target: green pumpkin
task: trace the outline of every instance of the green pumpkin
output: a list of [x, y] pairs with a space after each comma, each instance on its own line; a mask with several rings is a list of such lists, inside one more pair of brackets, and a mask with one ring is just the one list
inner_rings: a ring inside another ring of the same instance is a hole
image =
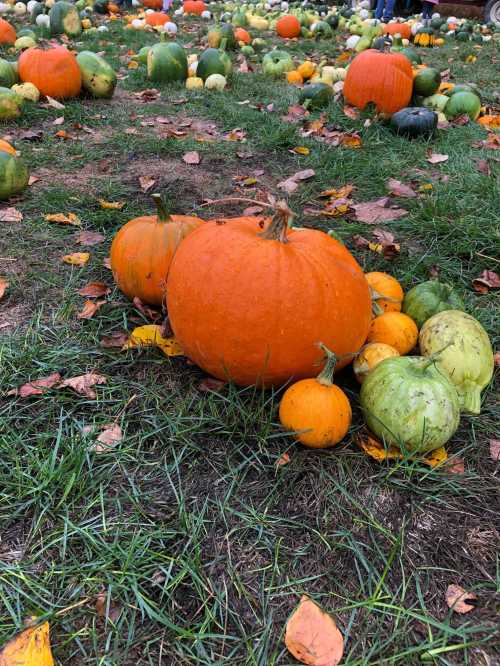
[[463, 83], [459, 84], [456, 84], [448, 93], [449, 98], [455, 94], [465, 92], [474, 93], [478, 97], [480, 97], [480, 92], [478, 87], [474, 84], [468, 84]]
[[82, 76], [82, 88], [96, 98], [112, 98], [117, 81], [116, 74], [112, 68], [102, 57], [91, 51], [82, 51], [77, 56], [77, 60]]
[[430, 67], [426, 67], [426, 68], [419, 70], [415, 76], [413, 82], [413, 88], [414, 94], [426, 97], [434, 94], [438, 89], [441, 82], [441, 74], [437, 69]]
[[412, 454], [429, 452], [445, 445], [458, 428], [460, 417], [460, 406], [458, 393], [446, 375], [438, 370], [433, 359], [418, 357], [391, 357], [381, 362], [369, 373], [362, 385], [360, 395], [360, 401], [366, 423], [372, 432], [386, 444], [396, 446], [406, 453]]
[[13, 67], [9, 61], [0, 58], [0, 86], [7, 88], [10, 88], [19, 81], [18, 77], [17, 72]]
[[225, 40], [224, 45], [224, 49], [234, 49], [236, 46], [236, 41], [233, 26], [225, 23], [223, 23], [210, 29], [208, 36], [208, 43], [213, 48], [219, 48], [222, 44], [223, 40]]
[[50, 30], [53, 35], [65, 34], [70, 37], [75, 37], [82, 33], [82, 27], [79, 12], [75, 6], [63, 0], [59, 0], [52, 7], [49, 12], [50, 24]]
[[420, 56], [416, 50], [411, 47], [406, 47], [401, 50], [401, 53], [413, 64], [422, 64], [422, 60]]
[[0, 150], [0, 200], [4, 200], [23, 191], [27, 187], [29, 179], [29, 173], [27, 167], [21, 158], [6, 152]]
[[196, 75], [205, 81], [212, 74], [220, 74], [227, 78], [230, 74], [232, 70], [232, 64], [229, 56], [222, 49], [209, 48], [202, 53], [199, 59]]
[[183, 47], [175, 42], [168, 43], [164, 42], [159, 42], [151, 47], [148, 53], [147, 60], [147, 76], [150, 80], [167, 83], [178, 81], [186, 81], [188, 74], [188, 65], [186, 53]]
[[407, 292], [404, 298], [402, 309], [404, 313], [412, 318], [420, 329], [427, 320], [435, 314], [447, 310], [464, 310], [465, 308], [463, 301], [455, 291], [452, 286], [436, 281], [427, 281], [417, 285]]
[[390, 123], [391, 127], [395, 133], [409, 138], [424, 137], [428, 137], [432, 135], [437, 127], [438, 118], [436, 113], [427, 108], [419, 107], [408, 107], [396, 112], [391, 118]]
[[443, 24], [446, 24], [446, 20], [440, 17], [438, 17], [432, 19], [430, 25], [432, 29], [436, 30], [440, 29]]
[[333, 31], [329, 24], [325, 21], [318, 21], [311, 26], [311, 30], [313, 34], [316, 38], [329, 38], [333, 36]]
[[432, 95], [423, 99], [422, 104], [423, 106], [439, 113], [443, 113], [449, 99], [446, 95], [436, 93]]
[[17, 38], [25, 37], [29, 37], [35, 41], [37, 40], [37, 36], [35, 32], [29, 28], [23, 28], [18, 31], [17, 32]]
[[9, 120], [19, 117], [21, 115], [23, 103], [24, 102], [23, 98], [8, 88], [6, 87], [0, 87], [0, 121]]
[[468, 32], [464, 31], [459, 31], [461, 32], [456, 32], [455, 37], [456, 41], [466, 42], [470, 40], [470, 35]]
[[242, 11], [238, 11], [233, 15], [232, 20], [232, 24], [236, 27], [240, 27], [245, 28], [248, 24], [248, 20], [247, 22], [246, 14]]
[[339, 25], [339, 16], [336, 14], [331, 14], [327, 16], [326, 15], [325, 20], [333, 30], [337, 29]]
[[392, 39], [387, 35], [383, 35], [385, 36], [376, 37], [371, 44], [371, 48], [376, 49], [382, 51], [386, 51], [391, 47], [392, 43]]
[[333, 89], [329, 85], [319, 82], [318, 83], [306, 84], [300, 93], [299, 102], [308, 109], [317, 109], [326, 107], [333, 97]]
[[141, 64], [147, 64], [148, 54], [150, 50], [151, 46], [143, 46], [136, 55], [131, 58], [137, 61]]
[[43, 14], [45, 13], [44, 9], [44, 5], [40, 2], [36, 2], [32, 7], [30, 13], [30, 17], [33, 24], [37, 23], [36, 22], [36, 18], [39, 16], [37, 15]]
[[452, 119], [465, 114], [468, 115], [471, 120], [476, 120], [479, 115], [481, 108], [481, 102], [479, 97], [475, 93], [464, 91], [451, 95], [444, 111], [446, 117]]

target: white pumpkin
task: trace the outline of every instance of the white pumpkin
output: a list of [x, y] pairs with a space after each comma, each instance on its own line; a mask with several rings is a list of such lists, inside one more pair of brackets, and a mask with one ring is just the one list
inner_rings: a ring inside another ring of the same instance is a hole
[[107, 26], [103, 25], [102, 25], [97, 28], [97, 30], [100, 32], [108, 32], [109, 30]]
[[28, 12], [31, 12], [33, 8], [37, 3], [37, 0], [29, 0], [29, 1], [26, 6]]
[[370, 9], [371, 6], [370, 1], [371, 0], [363, 0], [359, 3], [359, 7], [362, 9]]
[[178, 29], [176, 24], [172, 22], [166, 22], [164, 25], [164, 30], [168, 35], [173, 36], [177, 34]]
[[201, 18], [202, 18], [206, 20], [210, 20], [212, 15], [211, 16], [211, 12], [207, 10], [206, 10], [201, 13]]
[[42, 26], [49, 27], [50, 25], [50, 19], [48, 15], [46, 14], [41, 14], [37, 16], [35, 21], [37, 26], [41, 27]]
[[212, 90], [222, 91], [226, 87], [227, 79], [223, 75], [219, 74], [212, 74], [208, 76], [205, 82], [205, 88]]
[[369, 18], [370, 14], [370, 13], [366, 8], [365, 10], [364, 8], [359, 11], [359, 15], [361, 19], [365, 19]]
[[284, 12], [288, 12], [289, 8], [289, 3], [287, 2], [281, 2], [280, 9]]
[[5, 14], [9, 12], [11, 8], [9, 4], [5, 3], [1, 2], [3, 3], [0, 3], [0, 14]]
[[350, 50], [353, 50], [356, 46], [359, 40], [360, 40], [360, 36], [358, 35], [351, 35], [346, 41], [346, 48]]
[[141, 19], [135, 18], [137, 19], [133, 19], [131, 23], [132, 28], [137, 29], [141, 29], [144, 27], [145, 23], [145, 21]]
[[439, 12], [436, 12], [432, 14], [432, 19], [436, 19], [441, 17]]
[[146, 15], [154, 13], [154, 10], [152, 9], [146, 9], [145, 12]]

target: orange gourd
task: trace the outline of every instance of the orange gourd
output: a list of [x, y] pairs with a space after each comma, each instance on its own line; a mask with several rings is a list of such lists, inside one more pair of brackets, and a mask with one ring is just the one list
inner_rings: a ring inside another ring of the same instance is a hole
[[235, 29], [234, 33], [236, 41], [241, 42], [242, 42], [246, 45], [252, 44], [251, 43], [252, 39], [250, 34], [243, 28], [239, 27]]
[[186, 14], [201, 15], [207, 8], [205, 4], [202, 0], [185, 0], [183, 5], [184, 13]]
[[113, 239], [110, 256], [111, 266], [116, 283], [123, 293], [131, 299], [138, 296], [143, 302], [160, 307], [164, 300], [167, 275], [176, 249], [184, 238], [204, 222], [200, 218], [194, 217], [168, 214], [159, 194], [154, 194], [153, 198], [157, 207], [157, 215], [144, 216], [131, 220], [122, 227]]
[[382, 361], [389, 357], [399, 356], [399, 352], [393, 347], [385, 343], [373, 342], [364, 346], [354, 360], [353, 364], [353, 368], [357, 381], [361, 384], [369, 373]]
[[69, 98], [77, 96], [81, 89], [81, 73], [75, 55], [65, 47], [46, 43], [48, 44], [29, 48], [22, 53], [18, 61], [18, 70], [21, 81], [33, 83], [41, 94], [56, 98]]
[[407, 23], [401, 23], [398, 22], [394, 23], [388, 23], [383, 25], [383, 30], [384, 34], [393, 35], [399, 34], [403, 39], [411, 39], [412, 35], [411, 30], [411, 26]]
[[397, 312], [401, 311], [404, 294], [402, 287], [396, 279], [386, 273], [380, 272], [370, 272], [365, 275], [371, 290], [373, 304], [374, 314], [379, 315], [384, 312], [393, 311]]
[[2, 139], [0, 139], [0, 151], [8, 153], [12, 155], [17, 155], [17, 151], [16, 150], [11, 144], [6, 141]]
[[163, 7], [163, 0], [142, 0], [142, 4], [146, 9], [161, 10]]
[[[300, 379], [315, 376], [321, 356], [316, 341], [323, 340], [339, 357], [351, 352], [356, 353], [364, 342], [370, 325], [371, 305], [368, 284], [357, 262], [343, 245], [319, 230], [287, 228], [290, 212], [284, 202], [280, 202], [271, 221], [256, 217], [246, 217], [207, 222], [185, 240], [174, 257], [168, 279], [167, 299], [170, 323], [179, 342], [188, 357], [208, 373], [220, 379], [229, 379], [242, 386], [259, 385], [264, 386], [281, 385], [293, 378]], [[348, 364], [343, 358], [338, 367]]]
[[399, 312], [387, 312], [372, 321], [367, 339], [368, 342], [377, 342], [384, 343], [393, 347], [402, 355], [409, 353], [416, 345], [418, 337], [418, 329], [415, 323], [410, 317], [403, 313]]
[[374, 49], [369, 49], [358, 54], [348, 68], [343, 90], [344, 99], [353, 106], [363, 109], [370, 103], [374, 103], [378, 112], [392, 114], [401, 109], [408, 106], [412, 95], [413, 85], [413, 73], [411, 64], [407, 57], [399, 53], [384, 53]]
[[304, 80], [311, 78], [315, 73], [317, 68], [315, 63], [311, 61], [304, 61], [297, 69], [297, 70]]
[[162, 12], [154, 12], [147, 14], [145, 20], [147, 25], [153, 26], [161, 26], [170, 21], [170, 17], [166, 14]]
[[299, 21], [297, 17], [293, 15], [285, 15], [278, 20], [276, 24], [276, 31], [279, 36], [283, 38], [290, 38], [288, 39], [299, 37], [301, 33], [301, 26]]
[[303, 84], [304, 80], [302, 76], [299, 71], [295, 70], [291, 70], [293, 71], [287, 72], [287, 79], [288, 83], [295, 85], [299, 85]]
[[0, 44], [14, 44], [16, 40], [16, 31], [10, 23], [4, 19], [0, 18]]
[[335, 355], [322, 345], [320, 345], [326, 355], [326, 361], [323, 371], [315, 378], [302, 380], [289, 387], [284, 394], [279, 406], [279, 415], [280, 421], [284, 428], [295, 433], [296, 440], [311, 448], [325, 448], [333, 446], [340, 442], [348, 432], [352, 419], [352, 410], [348, 399], [344, 392], [332, 382], [337, 359]]

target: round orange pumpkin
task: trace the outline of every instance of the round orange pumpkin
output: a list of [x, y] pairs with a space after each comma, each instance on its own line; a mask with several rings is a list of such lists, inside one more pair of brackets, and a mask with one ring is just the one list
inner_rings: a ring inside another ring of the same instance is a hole
[[343, 93], [345, 100], [353, 106], [363, 109], [370, 103], [374, 103], [378, 112], [392, 114], [407, 106], [411, 99], [413, 87], [413, 73], [411, 64], [407, 57], [399, 53], [384, 53], [374, 49], [369, 49], [358, 54], [349, 66], [344, 84]]
[[378, 342], [386, 344], [392, 347], [398, 351], [400, 355], [404, 355], [408, 353], [415, 347], [418, 337], [418, 329], [413, 319], [401, 312], [387, 312], [382, 315], [373, 319], [367, 338], [367, 342]]
[[[300, 379], [315, 376], [321, 355], [316, 343], [321, 339], [339, 356], [357, 352], [366, 339], [371, 319], [371, 301], [367, 282], [357, 262], [343, 245], [318, 229], [288, 229], [289, 210], [281, 203], [271, 223], [255, 216], [208, 222], [189, 236], [181, 245], [173, 260], [168, 279], [167, 300], [170, 321], [176, 337], [189, 358], [211, 375], [224, 380], [230, 379], [240, 385], [280, 385], [293, 378]], [[350, 362], [343, 358], [338, 367]]]
[[9, 22], [2, 18], [0, 18], [0, 44], [14, 44], [16, 40], [16, 31], [12, 25]]
[[144, 216], [130, 220], [121, 228], [113, 239], [110, 256], [111, 266], [116, 283], [123, 293], [131, 299], [138, 297], [145, 303], [157, 306], [162, 306], [165, 296], [166, 279], [172, 259], [178, 246], [186, 236], [204, 222], [196, 217], [168, 214], [159, 194], [154, 194], [153, 198], [157, 207], [157, 215]]
[[163, 7], [163, 0], [142, 0], [142, 4], [146, 9], [161, 10]]
[[388, 23], [383, 25], [383, 30], [384, 34], [393, 35], [399, 34], [403, 39], [411, 39], [412, 35], [411, 30], [411, 26], [407, 23], [401, 23], [398, 22], [394, 23]]
[[385, 343], [373, 342], [364, 346], [356, 357], [353, 362], [353, 368], [357, 381], [361, 384], [369, 373], [382, 361], [389, 357], [399, 356], [399, 352], [393, 347]]
[[156, 12], [156, 11], [146, 15], [146, 24], [152, 26], [161, 26], [170, 21], [170, 17], [166, 14], [162, 12]]
[[384, 312], [393, 311], [399, 312], [401, 310], [404, 293], [402, 288], [398, 281], [390, 275], [382, 272], [370, 272], [365, 275], [370, 287], [374, 309], [374, 314], [379, 315]]
[[27, 48], [20, 56], [18, 62], [18, 70], [21, 81], [33, 83], [42, 95], [58, 98], [69, 98], [77, 96], [81, 89], [81, 73], [75, 55], [63, 46], [46, 45]]
[[295, 70], [291, 70], [293, 71], [287, 72], [287, 79], [288, 83], [295, 85], [302, 85], [304, 81], [303, 77], [302, 76], [299, 71]]
[[17, 151], [16, 150], [11, 144], [6, 141], [2, 139], [0, 139], [0, 151], [8, 153], [12, 155], [17, 155]]
[[251, 36], [248, 31], [241, 27], [239, 27], [235, 29], [234, 34], [237, 42], [242, 42], [246, 45], [250, 45], [252, 40]]
[[352, 410], [348, 399], [344, 392], [333, 382], [333, 376], [337, 359], [335, 355], [322, 346], [327, 355], [324, 369], [315, 379], [304, 379], [290, 386], [284, 394], [279, 406], [279, 416], [281, 424], [288, 430], [294, 432], [297, 440], [311, 448], [325, 448], [333, 446], [340, 442], [348, 432], [352, 419]]
[[186, 14], [201, 15], [207, 8], [203, 0], [186, 0], [183, 4], [184, 13]]
[[296, 38], [300, 36], [301, 32], [301, 26], [299, 21], [297, 17], [293, 15], [285, 15], [278, 20], [276, 24], [276, 31], [279, 36], [283, 38]]

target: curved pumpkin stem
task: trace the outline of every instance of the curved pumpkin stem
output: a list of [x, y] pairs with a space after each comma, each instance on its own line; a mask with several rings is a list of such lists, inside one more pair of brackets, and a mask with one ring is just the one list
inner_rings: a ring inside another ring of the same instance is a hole
[[159, 193], [153, 193], [152, 197], [157, 209], [158, 222], [165, 223], [171, 221], [170, 214], [164, 201]]
[[317, 381], [321, 384], [327, 386], [333, 385], [333, 377], [336, 365], [337, 365], [338, 359], [334, 352], [328, 349], [323, 343], [319, 343], [319, 346], [325, 354], [325, 365], [321, 373], [317, 377]]
[[446, 349], [454, 344], [453, 339], [443, 347], [429, 356], [427, 358], [427, 362], [422, 365], [422, 371], [424, 371], [429, 367], [437, 362], [440, 356]]
[[287, 243], [287, 233], [291, 219], [293, 218], [293, 214], [285, 201], [281, 200], [276, 203], [274, 214], [270, 223], [266, 230], [259, 234], [261, 238], [268, 240], [277, 240], [283, 243]]

